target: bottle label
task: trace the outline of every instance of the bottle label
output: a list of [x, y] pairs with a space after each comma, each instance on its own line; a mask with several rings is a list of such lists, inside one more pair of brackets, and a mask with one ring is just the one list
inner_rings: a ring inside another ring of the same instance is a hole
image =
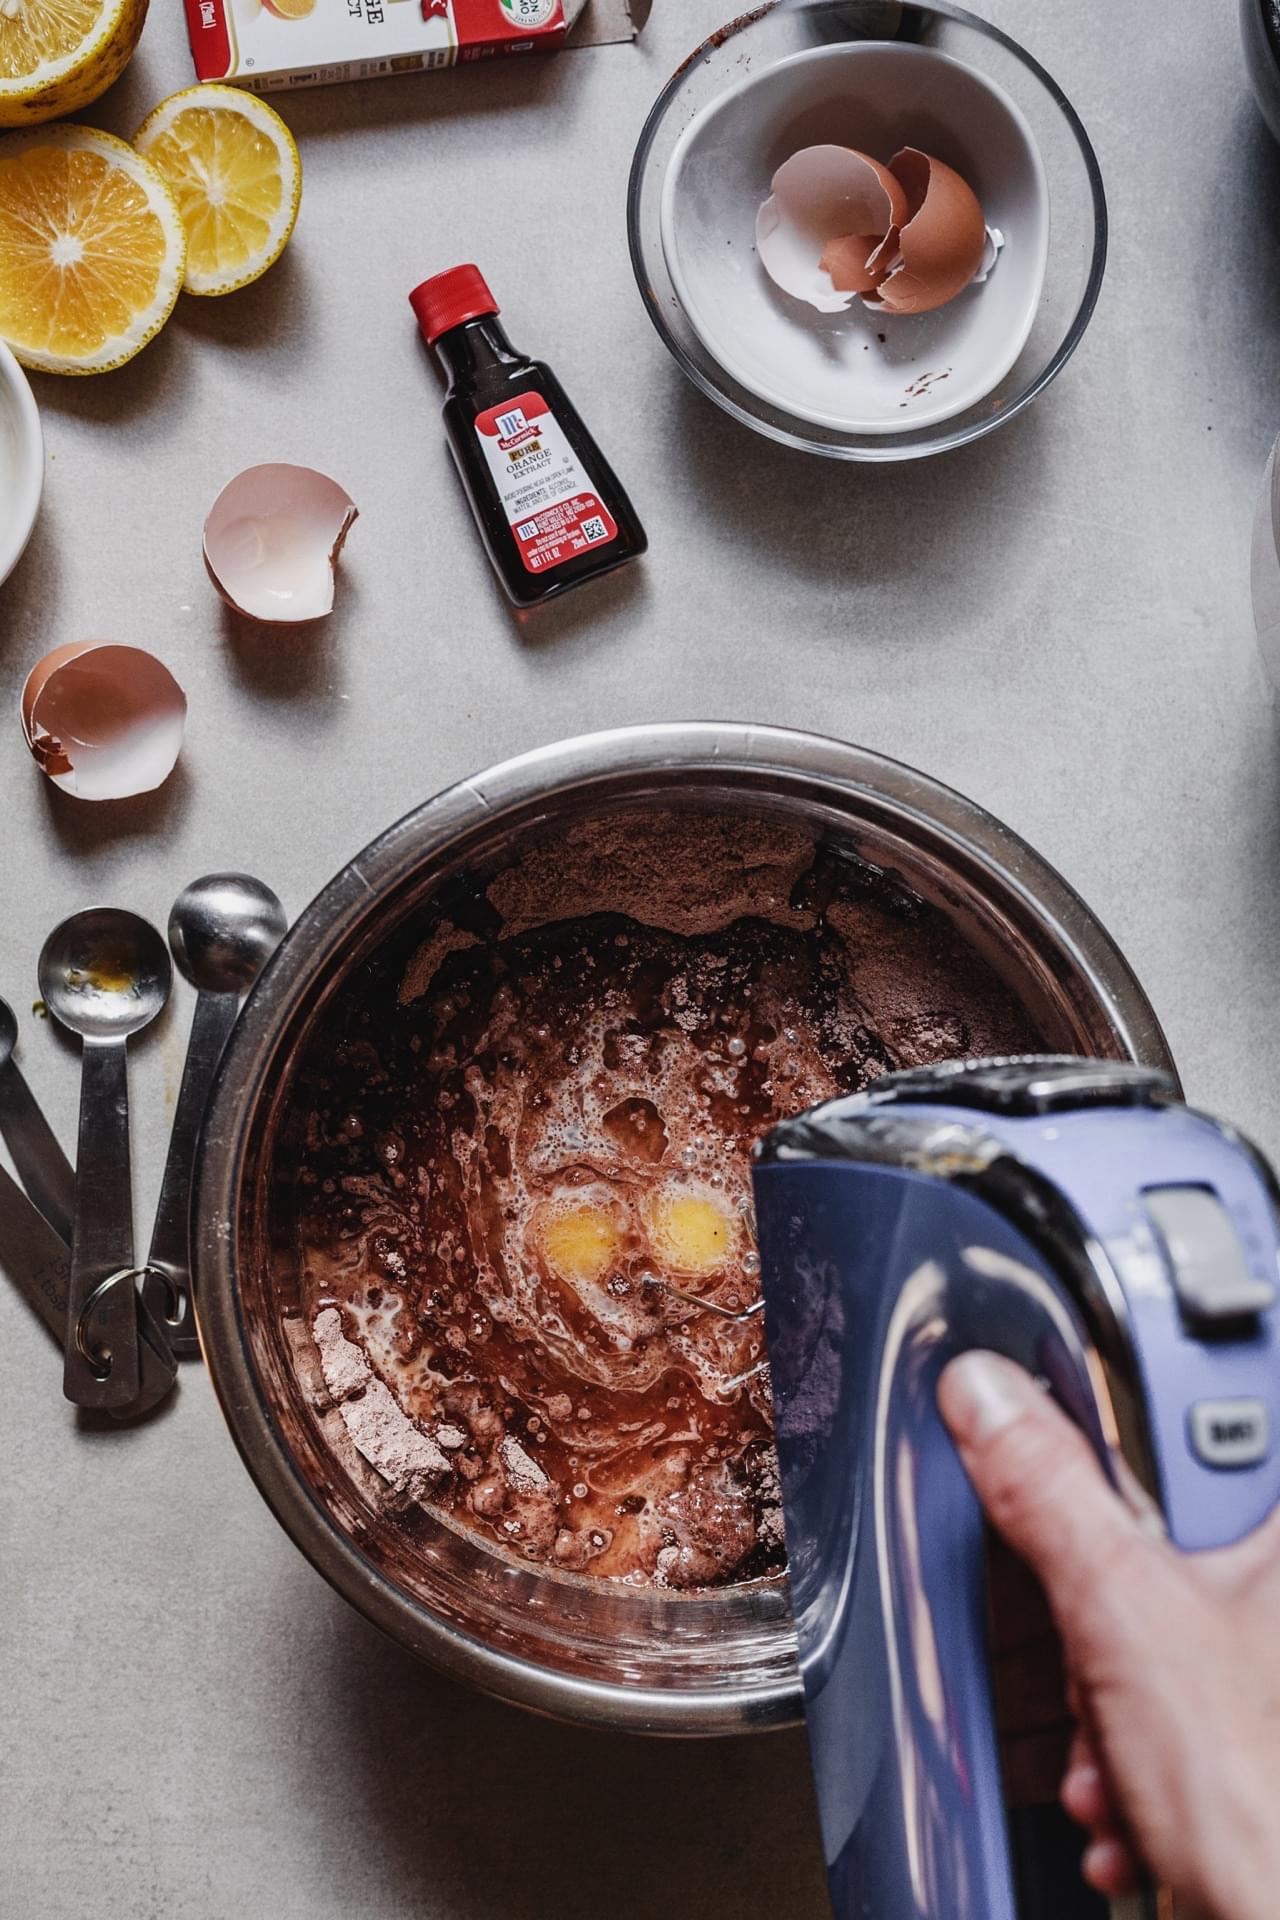
[[542, 394], [528, 390], [477, 417], [476, 428], [490, 472], [527, 571], [541, 574], [617, 537], [617, 527]]

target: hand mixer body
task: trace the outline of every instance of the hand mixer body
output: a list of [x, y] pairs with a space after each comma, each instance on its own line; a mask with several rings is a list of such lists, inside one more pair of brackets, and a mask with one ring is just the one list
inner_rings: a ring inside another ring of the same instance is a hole
[[[1276, 1212], [1266, 1168], [1234, 1135], [1180, 1106], [1162, 1077], [1079, 1062], [1022, 1062], [899, 1077], [776, 1129], [755, 1167], [756, 1201], [792, 1588], [811, 1747], [834, 1909], [842, 1920], [1024, 1920], [1012, 1869], [986, 1652], [985, 1539], [981, 1514], [935, 1407], [936, 1380], [949, 1358], [973, 1346], [1000, 1350], [1038, 1374], [1082, 1427], [1129, 1498], [1153, 1498], [1180, 1547], [1223, 1545], [1252, 1529], [1280, 1498], [1280, 1465], [1269, 1444], [1280, 1427], [1280, 1324]], [[1086, 1916], [1106, 1911], [1085, 1887], [1059, 1892], [1058, 1913]]]

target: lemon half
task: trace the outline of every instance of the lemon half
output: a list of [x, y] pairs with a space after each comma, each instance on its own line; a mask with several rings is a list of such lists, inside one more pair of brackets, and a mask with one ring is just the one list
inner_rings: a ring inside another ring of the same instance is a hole
[[171, 312], [183, 282], [186, 238], [177, 205], [163, 178], [131, 146], [109, 134], [79, 125], [60, 125], [0, 137], [0, 333], [26, 368], [62, 374], [89, 374], [116, 368], [133, 357], [159, 330]]
[[21, 127], [79, 110], [101, 95], [122, 73], [135, 48], [147, 11], [147, 0], [5, 0], [0, 7], [0, 127]]
[[279, 258], [293, 230], [300, 202], [302, 178], [298, 149], [286, 124], [270, 106], [239, 89], [214, 84], [191, 87], [168, 98], [153, 110], [135, 135], [135, 147], [163, 174], [174, 192], [187, 234], [186, 292], [209, 296], [226, 294], [255, 280]]

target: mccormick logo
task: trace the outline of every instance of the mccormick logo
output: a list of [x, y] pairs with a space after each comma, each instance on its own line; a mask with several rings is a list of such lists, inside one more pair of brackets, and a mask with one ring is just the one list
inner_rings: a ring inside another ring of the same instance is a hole
[[522, 408], [516, 407], [496, 416], [496, 424], [502, 449], [507, 450], [535, 437], [538, 429], [529, 423]]
[[217, 20], [216, 0], [200, 0], [199, 13], [201, 27], [206, 30], [211, 30], [215, 27]]

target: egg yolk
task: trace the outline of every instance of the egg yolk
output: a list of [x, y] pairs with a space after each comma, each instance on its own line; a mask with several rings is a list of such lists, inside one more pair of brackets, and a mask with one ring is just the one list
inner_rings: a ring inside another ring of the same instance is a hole
[[710, 1274], [724, 1266], [736, 1237], [735, 1223], [723, 1208], [704, 1195], [676, 1188], [663, 1188], [650, 1202], [649, 1215], [655, 1253], [674, 1271], [693, 1276]]
[[618, 1217], [602, 1206], [585, 1203], [556, 1207], [537, 1224], [536, 1236], [546, 1262], [560, 1279], [570, 1284], [599, 1282], [616, 1258], [623, 1237]]

